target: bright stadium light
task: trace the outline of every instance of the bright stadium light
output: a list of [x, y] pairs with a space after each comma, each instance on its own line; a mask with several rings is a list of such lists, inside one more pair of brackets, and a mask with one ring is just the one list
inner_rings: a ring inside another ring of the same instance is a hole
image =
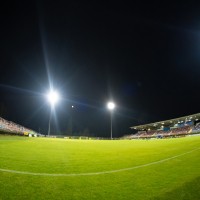
[[107, 106], [109, 110], [113, 110], [115, 108], [115, 104], [112, 102], [108, 102]]
[[58, 102], [59, 98], [59, 94], [55, 91], [50, 91], [48, 95], [47, 96], [49, 103], [50, 101], [51, 106], [53, 106]]
[[52, 90], [48, 93], [47, 98], [51, 106], [50, 115], [49, 120], [48, 133], [48, 137], [50, 135], [50, 131], [51, 125], [50, 126], [52, 111], [53, 109], [55, 104], [58, 102], [60, 97], [59, 96], [58, 92]]
[[107, 107], [111, 112], [110, 111], [111, 115], [110, 119], [111, 117], [111, 141], [112, 139], [112, 118], [114, 107], [115, 109], [115, 104], [113, 102], [109, 102], [107, 103]]

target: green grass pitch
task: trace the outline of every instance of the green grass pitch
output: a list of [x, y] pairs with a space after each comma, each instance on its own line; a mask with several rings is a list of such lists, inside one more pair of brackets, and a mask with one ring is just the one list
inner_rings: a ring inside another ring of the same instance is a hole
[[186, 200], [200, 200], [200, 136], [171, 139], [155, 140], [119, 140], [109, 141], [53, 139], [47, 138], [33, 138], [0, 136], [0, 200], [15, 199], [41, 200], [58, 199], [67, 199], [72, 200], [79, 199], [83, 200], [98, 199], [104, 199], [115, 200], [122, 199], [145, 200], [149, 199], [162, 200], [171, 200], [175, 199]]

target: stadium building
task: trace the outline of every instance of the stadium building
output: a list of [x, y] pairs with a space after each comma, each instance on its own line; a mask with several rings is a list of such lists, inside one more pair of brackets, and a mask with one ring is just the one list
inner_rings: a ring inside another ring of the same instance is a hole
[[0, 134], [4, 134], [19, 135], [29, 136], [33, 137], [32, 136], [36, 137], [38, 134], [34, 131], [18, 124], [11, 121], [9, 121], [1, 117], [0, 118]]
[[133, 129], [138, 131], [136, 132], [138, 133], [127, 136], [124, 137], [126, 138], [133, 139], [137, 139], [142, 138], [140, 139], [155, 138], [161, 138], [174, 137], [178, 137], [200, 133], [200, 113], [196, 113], [198, 114], [194, 114], [186, 116], [168, 120], [157, 122], [141, 125], [133, 126], [129, 128]]

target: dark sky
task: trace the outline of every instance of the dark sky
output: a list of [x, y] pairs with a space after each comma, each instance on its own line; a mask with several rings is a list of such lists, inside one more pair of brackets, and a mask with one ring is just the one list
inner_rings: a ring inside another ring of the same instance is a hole
[[[47, 132], [50, 107], [44, 96], [50, 88], [49, 84], [59, 91], [62, 98], [56, 108], [56, 116], [52, 120], [52, 131], [66, 133], [72, 121], [74, 132], [79, 133], [87, 130], [95, 136], [110, 136], [110, 116], [106, 106], [107, 101], [111, 99], [117, 104], [113, 117], [113, 135], [118, 136], [131, 133], [130, 126], [179, 117], [199, 112], [200, 91], [200, 4], [171, 2], [137, 1], [122, 2], [112, 1], [92, 1], [87, 3], [83, 1], [40, 1], [10, 1], [1, 5], [0, 32], [0, 48], [1, 52], [0, 67], [0, 113], [2, 117], [38, 131], [40, 127], [42, 134]], [[70, 109], [73, 104], [75, 109]]]

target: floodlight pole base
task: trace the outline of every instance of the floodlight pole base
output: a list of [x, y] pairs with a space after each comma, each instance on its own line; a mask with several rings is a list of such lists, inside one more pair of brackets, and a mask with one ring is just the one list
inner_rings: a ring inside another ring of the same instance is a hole
[[113, 139], [112, 134], [112, 110], [111, 113], [111, 141]]
[[51, 107], [49, 119], [48, 130], [48, 138], [50, 136], [50, 132], [51, 126], [50, 121], [51, 123], [51, 117], [52, 109]]

